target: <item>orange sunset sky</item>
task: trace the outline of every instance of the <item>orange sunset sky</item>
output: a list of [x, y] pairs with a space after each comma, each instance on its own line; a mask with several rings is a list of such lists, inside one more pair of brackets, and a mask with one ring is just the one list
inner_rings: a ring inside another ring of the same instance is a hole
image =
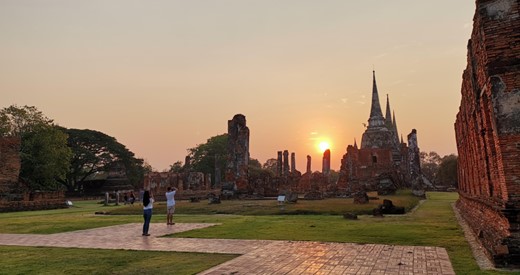
[[183, 162], [189, 148], [204, 142], [210, 137], [227, 132], [227, 121], [237, 113], [245, 114], [250, 132], [250, 155], [263, 163], [285, 149], [296, 153], [297, 169], [305, 172], [306, 155], [312, 155], [312, 170], [321, 170], [321, 154], [318, 144], [326, 140], [331, 146], [331, 169], [339, 170], [340, 160], [348, 145], [360, 140], [369, 115], [372, 86], [372, 72], [374, 68], [384, 113], [387, 93], [395, 113], [399, 132], [405, 137], [415, 127], [418, 132], [418, 143], [422, 151], [435, 151], [442, 155], [456, 153], [453, 125], [460, 101], [462, 73], [466, 65], [466, 46], [471, 32], [475, 1], [465, 0], [414, 1], [410, 0], [379, 1], [237, 0], [208, 1], [58, 0], [39, 1], [27, 0], [0, 0], [0, 109], [14, 104], [35, 106], [59, 125], [70, 128], [94, 129], [115, 137], [160, 172], [179, 159]]

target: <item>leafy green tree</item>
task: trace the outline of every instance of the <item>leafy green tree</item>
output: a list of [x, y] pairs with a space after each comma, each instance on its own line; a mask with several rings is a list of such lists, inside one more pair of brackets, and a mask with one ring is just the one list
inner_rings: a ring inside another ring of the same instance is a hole
[[228, 134], [222, 134], [209, 138], [206, 143], [197, 145], [196, 147], [188, 149], [190, 163], [187, 165], [194, 171], [206, 173], [211, 173], [212, 177], [212, 182], [215, 182], [215, 168], [219, 168], [221, 172], [222, 177], [225, 173], [228, 153], [227, 149], [228, 143]]
[[67, 135], [61, 131], [56, 127], [48, 127], [34, 128], [29, 132], [23, 134], [21, 148], [21, 163], [20, 178], [33, 190], [58, 190], [63, 186], [58, 182], [65, 177], [69, 167], [72, 154], [71, 149], [66, 146], [67, 139]]
[[16, 105], [12, 105], [1, 110], [0, 111], [0, 136], [5, 136], [22, 137], [25, 133], [29, 133], [35, 131], [40, 130], [41, 127], [46, 126], [53, 126], [53, 120], [48, 118], [40, 111], [36, 107], [32, 106], [27, 106], [19, 107]]
[[262, 167], [261, 163], [256, 159], [252, 158], [250, 158], [248, 162], [249, 167], [253, 167], [261, 169]]
[[444, 156], [441, 160], [438, 171], [436, 180], [437, 184], [454, 187], [456, 188], [458, 183], [457, 176], [457, 170], [458, 156], [453, 154], [449, 154], [451, 155]]
[[278, 167], [277, 169], [277, 161], [278, 163], [277, 159], [273, 158], [270, 158], [272, 159], [268, 159], [263, 165], [262, 168], [266, 170], [268, 170], [274, 175], [276, 175]]
[[430, 152], [420, 152], [421, 170], [424, 176], [433, 183], [435, 181], [441, 160], [441, 157], [436, 152], [432, 151]]
[[0, 110], [0, 136], [7, 136], [20, 137], [21, 141], [21, 149], [20, 156], [21, 162], [20, 179], [32, 190], [57, 190], [60, 186], [58, 181], [64, 177], [69, 165], [69, 161], [71, 157], [71, 151], [67, 146], [67, 135], [62, 132], [54, 125], [52, 120], [43, 115], [43, 113], [33, 106], [26, 106], [20, 107], [14, 105]]
[[176, 161], [174, 164], [170, 165], [170, 167], [169, 172], [178, 173], [179, 173], [183, 171], [183, 165], [182, 161]]
[[96, 173], [106, 172], [117, 165], [123, 165], [125, 168], [126, 175], [130, 183], [134, 186], [141, 184], [144, 174], [146, 168], [143, 159], [135, 158], [134, 154], [122, 144], [118, 142], [115, 138], [98, 131], [86, 129], [82, 130], [78, 129], [63, 129], [62, 130], [69, 135], [68, 144], [73, 153], [70, 168], [65, 178], [61, 182], [70, 191], [80, 190], [88, 177]]
[[330, 170], [329, 183], [337, 184], [337, 183], [339, 179], [339, 171], [336, 171], [332, 169]]
[[146, 174], [156, 171], [155, 170], [146, 160], [144, 160], [142, 165], [143, 169], [143, 173]]

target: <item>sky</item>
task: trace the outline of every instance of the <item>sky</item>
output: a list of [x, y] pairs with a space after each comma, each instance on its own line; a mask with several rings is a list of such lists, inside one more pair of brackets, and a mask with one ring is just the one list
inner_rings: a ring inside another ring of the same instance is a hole
[[317, 145], [324, 140], [331, 145], [331, 169], [338, 170], [347, 146], [356, 140], [359, 146], [369, 115], [372, 87], [372, 70], [375, 70], [382, 109], [385, 113], [386, 94], [395, 113], [398, 130], [404, 137], [417, 128], [420, 151], [437, 151], [441, 156], [456, 153], [454, 123], [460, 100], [462, 73], [466, 66], [466, 46], [471, 33], [475, 5], [473, 0], [447, 0], [425, 1], [403, 0], [383, 1], [311, 0], [184, 0], [139, 0], [0, 0], [0, 109], [14, 104], [36, 107], [59, 125], [69, 128], [98, 130], [113, 137], [160, 172], [176, 161], [184, 161], [188, 149], [203, 143], [209, 138], [227, 132], [227, 122], [236, 114], [245, 114], [250, 133], [250, 155], [262, 163], [277, 156], [277, 151], [287, 150], [296, 154], [296, 169], [305, 171], [307, 154], [312, 157], [312, 171], [321, 171], [322, 153]]

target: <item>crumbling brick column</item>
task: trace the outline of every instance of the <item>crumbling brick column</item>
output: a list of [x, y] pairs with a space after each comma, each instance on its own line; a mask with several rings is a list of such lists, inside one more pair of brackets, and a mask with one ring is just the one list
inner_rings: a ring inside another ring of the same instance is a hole
[[306, 173], [312, 173], [311, 168], [311, 156], [309, 155], [307, 155], [307, 162], [306, 169]]
[[323, 154], [322, 172], [325, 175], [329, 175], [330, 173], [330, 169], [331, 153], [329, 149], [327, 149]]
[[248, 175], [249, 149], [249, 129], [246, 125], [246, 120], [245, 116], [241, 114], [236, 114], [233, 119], [228, 121], [228, 157], [226, 173], [225, 177], [227, 182], [234, 182], [239, 193], [245, 193], [249, 191]]

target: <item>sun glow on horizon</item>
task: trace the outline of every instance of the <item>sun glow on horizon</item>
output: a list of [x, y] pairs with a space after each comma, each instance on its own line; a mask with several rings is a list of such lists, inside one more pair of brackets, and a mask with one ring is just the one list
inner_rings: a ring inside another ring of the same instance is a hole
[[318, 145], [319, 150], [323, 153], [324, 152], [328, 149], [330, 149], [330, 145], [329, 142], [325, 141], [321, 141]]

